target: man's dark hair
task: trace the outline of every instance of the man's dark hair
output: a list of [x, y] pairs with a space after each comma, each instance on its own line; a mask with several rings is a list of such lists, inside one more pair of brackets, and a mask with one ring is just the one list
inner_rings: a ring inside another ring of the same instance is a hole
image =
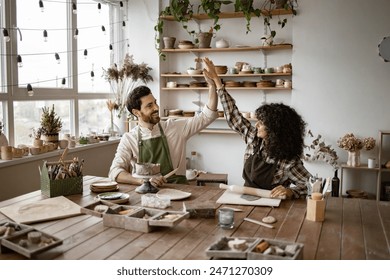
[[126, 102], [126, 107], [131, 114], [132, 114], [132, 110], [135, 109], [140, 110], [141, 108], [141, 98], [150, 94], [151, 94], [151, 89], [146, 86], [139, 86], [135, 88], [134, 88], [132, 92], [128, 95]]

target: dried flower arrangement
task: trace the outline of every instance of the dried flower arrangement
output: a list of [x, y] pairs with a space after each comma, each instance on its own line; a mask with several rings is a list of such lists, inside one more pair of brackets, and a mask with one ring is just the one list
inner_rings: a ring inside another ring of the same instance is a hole
[[[310, 151], [312, 151], [312, 153], [306, 153], [304, 158], [309, 161], [322, 160], [331, 165], [334, 169], [338, 169], [339, 167], [338, 160], [339, 158], [336, 151], [330, 146], [332, 145], [327, 145], [320, 134], [319, 133], [315, 139], [314, 139], [310, 145], [306, 145], [306, 148]], [[307, 134], [311, 137], [314, 137], [313, 133], [309, 129]]]
[[42, 132], [42, 128], [37, 128], [39, 129], [32, 128], [32, 132], [33, 133], [29, 134], [29, 137], [39, 140], [41, 138]]
[[145, 63], [139, 64], [135, 63], [132, 55], [126, 54], [122, 67], [119, 70], [116, 64], [106, 70], [107, 69], [103, 69], [105, 79], [110, 83], [111, 88], [115, 95], [114, 101], [110, 100], [107, 104], [108, 108], [111, 113], [114, 109], [118, 111], [118, 117], [121, 117], [122, 113], [124, 112], [127, 95], [141, 82], [145, 84], [153, 80], [152, 76], [148, 73], [153, 69]]
[[371, 137], [365, 138], [362, 139], [357, 137], [352, 133], [348, 133], [339, 139], [337, 143], [339, 147], [350, 152], [354, 152], [359, 151], [364, 148], [366, 151], [370, 150], [374, 148], [376, 143], [375, 139]]

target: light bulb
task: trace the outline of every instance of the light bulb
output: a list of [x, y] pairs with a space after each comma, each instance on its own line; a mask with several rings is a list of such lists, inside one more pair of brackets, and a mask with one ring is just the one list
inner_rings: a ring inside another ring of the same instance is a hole
[[73, 14], [77, 14], [77, 6], [73, 1], [72, 6], [72, 10]]
[[74, 32], [74, 39], [77, 39], [78, 38], [79, 30], [76, 28]]
[[98, 3], [98, 6], [97, 6], [99, 14], [101, 11], [101, 3]]
[[124, 9], [123, 8], [123, 1], [120, 1], [120, 10]]
[[19, 54], [17, 57], [17, 62], [19, 67], [22, 67], [22, 65], [23, 67], [22, 58]]
[[8, 30], [4, 28], [3, 31], [4, 40], [7, 44], [10, 40], [10, 39], [9, 35]]
[[88, 54], [88, 50], [86, 48], [84, 51], [84, 59], [87, 59]]
[[39, 6], [41, 10], [41, 12], [44, 12], [44, 5], [42, 0], [39, 1]]
[[94, 75], [95, 77], [94, 72], [95, 71], [91, 71], [90, 73], [91, 79], [91, 81], [94, 81]]
[[58, 53], [55, 53], [55, 59], [56, 59], [58, 64], [60, 64], [60, 57]]
[[33, 96], [34, 94], [33, 88], [32, 88], [31, 84], [27, 84], [27, 92], [28, 96]]
[[106, 30], [104, 26], [102, 24], [101, 28], [104, 34], [105, 36], [106, 34]]
[[43, 32], [44, 42], [47, 42], [48, 40], [48, 34], [47, 30], [44, 30]]
[[63, 78], [61, 84], [61, 88], [64, 89], [65, 88], [66, 80], [67, 79]]
[[125, 29], [126, 28], [126, 24], [124, 20], [122, 23], [122, 28]]

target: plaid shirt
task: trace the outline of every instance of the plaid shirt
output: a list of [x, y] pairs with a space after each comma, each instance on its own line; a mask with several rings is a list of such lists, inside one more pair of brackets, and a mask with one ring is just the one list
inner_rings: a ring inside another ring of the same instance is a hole
[[[229, 126], [235, 131], [241, 135], [247, 145], [244, 156], [244, 162], [254, 153], [255, 146], [262, 145], [262, 139], [257, 136], [257, 131], [256, 127], [252, 125], [250, 121], [242, 116], [236, 105], [236, 103], [232, 96], [223, 88], [216, 90], [221, 100], [221, 103], [224, 109], [226, 118]], [[310, 174], [303, 165], [303, 162], [299, 159], [294, 160], [279, 160], [277, 163], [277, 168], [273, 178], [272, 185], [275, 187], [279, 185], [289, 188], [293, 191], [295, 199], [296, 198], [307, 194], [307, 185], [312, 174]], [[260, 150], [267, 163], [275, 163], [275, 160], [269, 157], [261, 146]]]

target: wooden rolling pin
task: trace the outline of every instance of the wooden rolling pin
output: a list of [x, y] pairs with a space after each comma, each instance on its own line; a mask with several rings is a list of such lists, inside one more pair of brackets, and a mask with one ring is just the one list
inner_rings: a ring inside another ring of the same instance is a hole
[[272, 192], [269, 190], [265, 190], [256, 188], [241, 186], [236, 185], [232, 185], [220, 184], [219, 188], [220, 187], [222, 189], [226, 189], [236, 193], [246, 194], [260, 197], [267, 198], [271, 198], [286, 199], [286, 196], [272, 197], [271, 197], [270, 193]]

